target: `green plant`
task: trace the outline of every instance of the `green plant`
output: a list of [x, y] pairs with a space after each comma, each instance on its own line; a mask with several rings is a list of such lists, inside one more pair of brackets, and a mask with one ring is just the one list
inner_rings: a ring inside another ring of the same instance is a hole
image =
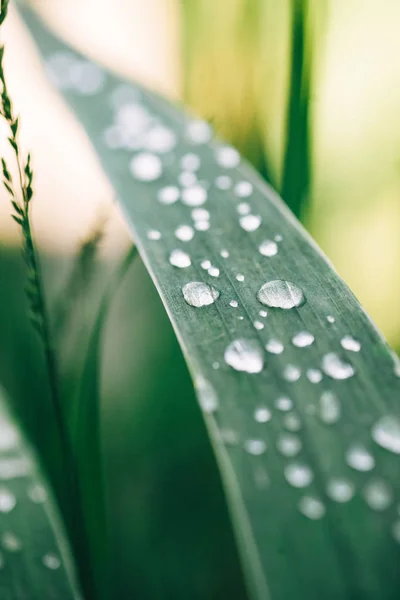
[[[399, 393], [399, 363], [352, 294], [272, 189], [243, 161], [237, 151], [214, 139], [209, 124], [191, 117], [151, 92], [135, 85], [127, 85], [88, 62], [42, 28], [29, 13], [26, 19], [53, 76], [84, 126], [117, 193], [135, 242], [168, 312], [185, 355], [221, 473], [250, 590], [253, 598], [336, 598], [395, 599], [398, 587], [399, 521], [396, 512], [400, 491], [397, 475], [400, 450]], [[100, 336], [110, 298], [106, 296], [92, 334], [79, 396], [75, 454], [82, 461], [92, 424], [98, 444]], [[115, 123], [121, 107], [111, 103], [123, 94], [129, 110], [124, 125], [140, 126], [126, 142]], [[54, 57], [61, 52], [65, 64], [87, 76], [69, 86], [69, 79], [61, 80]], [[101, 474], [97, 471], [89, 487], [101, 490]], [[96, 457], [89, 464], [99, 465], [98, 448], [90, 443]], [[140, 145], [133, 151], [129, 147], [140, 132]], [[88, 471], [80, 470], [83, 485], [88, 485]], [[130, 120], [129, 111], [136, 111], [136, 119]], [[89, 529], [95, 535], [96, 522]]]

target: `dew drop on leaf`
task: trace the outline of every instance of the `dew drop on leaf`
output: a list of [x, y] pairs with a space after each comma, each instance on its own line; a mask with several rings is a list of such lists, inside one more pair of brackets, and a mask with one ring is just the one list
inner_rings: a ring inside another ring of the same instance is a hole
[[261, 406], [257, 408], [256, 409], [254, 413], [254, 418], [256, 422], [261, 423], [265, 423], [271, 420], [272, 414], [270, 410], [267, 407]]
[[175, 230], [175, 234], [176, 238], [180, 240], [180, 241], [187, 242], [192, 240], [194, 236], [194, 231], [192, 227], [187, 225], [181, 225]]
[[298, 415], [294, 413], [288, 413], [284, 415], [283, 421], [284, 427], [289, 431], [293, 432], [297, 432], [301, 430], [302, 425], [300, 419]]
[[243, 274], [237, 274], [236, 276], [236, 280], [240, 282], [243, 282], [245, 278]]
[[232, 184], [232, 181], [230, 177], [226, 175], [221, 175], [216, 178], [215, 183], [215, 184], [217, 188], [225, 191], [231, 188]]
[[16, 499], [13, 493], [5, 486], [0, 486], [0, 513], [8, 513], [12, 511], [16, 505]]
[[243, 215], [248, 215], [251, 211], [251, 206], [246, 202], [240, 202], [242, 203], [238, 204], [237, 209], [238, 214]]
[[183, 170], [190, 171], [195, 171], [199, 169], [201, 163], [200, 158], [197, 154], [191, 153], [187, 153], [181, 157], [180, 164], [180, 165]]
[[168, 205], [176, 203], [180, 196], [180, 192], [178, 187], [174, 186], [165, 186], [159, 190], [157, 196], [158, 200], [161, 204]]
[[206, 121], [200, 120], [191, 120], [187, 125], [186, 133], [190, 141], [195, 144], [204, 144], [210, 141], [212, 134], [212, 130], [210, 125]]
[[332, 352], [325, 355], [322, 360], [322, 369], [324, 373], [333, 379], [340, 380], [345, 380], [353, 376], [355, 373], [353, 366], [346, 362], [336, 353]]
[[266, 445], [264, 441], [263, 440], [255, 439], [249, 439], [244, 442], [244, 450], [250, 454], [257, 456], [263, 454], [266, 450]]
[[294, 365], [290, 364], [287, 364], [283, 371], [283, 377], [286, 381], [291, 382], [295, 382], [299, 380], [301, 376], [301, 372], [300, 368]]
[[264, 256], [269, 257], [275, 256], [278, 252], [278, 247], [276, 242], [271, 240], [265, 240], [260, 244], [259, 249], [260, 254]]
[[268, 314], [267, 311], [263, 310], [260, 310], [259, 313], [260, 317], [265, 318], [266, 318]]
[[211, 266], [208, 270], [208, 274], [213, 277], [219, 277], [220, 272], [218, 268], [213, 266]]
[[147, 233], [147, 238], [152, 241], [157, 241], [161, 239], [161, 232], [157, 230], [149, 230]]
[[244, 216], [242, 216], [239, 220], [240, 224], [243, 229], [248, 232], [252, 232], [258, 229], [261, 224], [261, 217], [256, 215], [248, 214]]
[[176, 143], [176, 135], [173, 130], [168, 128], [163, 125], [157, 124], [148, 131], [145, 136], [144, 145], [150, 152], [162, 153], [166, 153], [171, 151], [175, 147]]
[[47, 498], [47, 494], [45, 488], [39, 484], [34, 484], [29, 488], [27, 492], [28, 496], [32, 502], [39, 504], [45, 502]]
[[19, 439], [18, 434], [16, 430], [11, 424], [4, 420], [0, 416], [0, 451], [5, 451], [10, 450], [16, 447], [18, 443]]
[[205, 413], [210, 414], [214, 412], [218, 409], [218, 399], [215, 391], [210, 382], [202, 378], [196, 380], [195, 386], [198, 392], [199, 402], [201, 408]]
[[320, 382], [321, 381], [323, 377], [322, 373], [319, 369], [315, 369], [311, 368], [306, 370], [306, 374], [307, 378], [310, 382], [315, 384]]
[[56, 570], [61, 566], [61, 562], [58, 556], [52, 553], [48, 553], [42, 557], [42, 561], [44, 566], [51, 570]]
[[234, 308], [237, 308], [238, 306], [238, 301], [234, 300], [231, 300], [229, 303], [230, 306]]
[[301, 441], [298, 436], [294, 435], [290, 433], [283, 433], [278, 437], [277, 444], [277, 449], [283, 456], [288, 457], [292, 457], [297, 456], [300, 451], [302, 447]]
[[309, 346], [313, 343], [315, 339], [313, 335], [310, 333], [305, 331], [301, 331], [293, 336], [292, 341], [293, 345], [297, 347], [301, 348]]
[[192, 219], [195, 221], [206, 221], [210, 219], [210, 214], [208, 210], [201, 208], [194, 208], [191, 212]]
[[240, 155], [238, 151], [234, 148], [227, 146], [223, 146], [216, 149], [216, 160], [218, 164], [222, 167], [227, 168], [234, 168], [238, 166], [240, 162]]
[[300, 287], [290, 281], [278, 280], [274, 280], [266, 283], [261, 287], [257, 295], [258, 300], [263, 304], [270, 307], [285, 309], [290, 309], [301, 306], [305, 301], [305, 297], [303, 292]]
[[190, 282], [183, 286], [182, 291], [185, 301], [191, 306], [196, 307], [200, 307], [207, 306], [213, 304], [220, 294], [218, 290], [212, 286], [202, 282]]
[[372, 427], [372, 437], [375, 442], [383, 448], [396, 454], [400, 454], [400, 420], [398, 417], [391, 415], [387, 415], [380, 418]]
[[182, 191], [182, 202], [186, 205], [191, 207], [195, 207], [203, 205], [207, 200], [207, 193], [206, 189], [202, 186], [198, 184], [192, 185], [186, 188]]
[[250, 182], [246, 181], [239, 181], [234, 187], [234, 194], [239, 197], [243, 198], [248, 197], [252, 194], [253, 190], [253, 186]]
[[395, 521], [392, 526], [392, 535], [395, 541], [399, 543], [400, 545], [400, 519], [399, 519]]
[[293, 403], [291, 399], [285, 396], [281, 396], [275, 401], [275, 405], [278, 410], [285, 412], [290, 411], [293, 407]]
[[211, 266], [211, 262], [208, 260], [203, 260], [201, 263], [201, 267], [206, 270], [208, 270]]
[[140, 181], [148, 182], [157, 180], [161, 175], [163, 170], [162, 163], [159, 157], [151, 153], [143, 152], [133, 157], [130, 163], [130, 171], [134, 178]]
[[270, 339], [272, 340], [269, 340], [265, 347], [268, 352], [272, 354], [280, 354], [282, 353], [284, 349], [284, 345], [280, 341], [275, 339]]
[[298, 508], [301, 513], [308, 518], [314, 520], [319, 520], [325, 515], [326, 511], [324, 504], [318, 499], [311, 496], [303, 496], [300, 500], [298, 504]]
[[375, 467], [375, 462], [374, 458], [362, 444], [356, 443], [351, 445], [348, 449], [346, 453], [346, 461], [348, 465], [358, 471], [362, 472], [366, 472], [371, 470]]
[[169, 260], [170, 264], [176, 267], [181, 268], [185, 268], [190, 266], [191, 264], [191, 260], [189, 254], [179, 249], [174, 249], [171, 253], [169, 257]]
[[335, 319], [332, 315], [328, 315], [326, 318], [329, 323], [331, 324], [335, 323]]
[[4, 532], [1, 537], [1, 543], [4, 549], [11, 552], [17, 552], [21, 550], [22, 550], [22, 544], [21, 542], [14, 533], [10, 532]]
[[284, 472], [285, 477], [289, 484], [297, 488], [303, 488], [307, 486], [312, 482], [314, 477], [312, 471], [309, 466], [299, 463], [290, 463], [285, 467]]
[[337, 397], [332, 391], [326, 391], [321, 394], [319, 402], [319, 415], [322, 422], [329, 425], [336, 423], [340, 419], [341, 410], [340, 403]]
[[351, 336], [349, 335], [345, 335], [341, 340], [341, 346], [345, 349], [353, 352], [357, 352], [361, 349], [361, 345], [360, 342], [355, 339]]
[[265, 324], [260, 321], [256, 320], [257, 321], [254, 321], [253, 325], [256, 330], [260, 330], [264, 329]]
[[246, 339], [238, 339], [229, 344], [225, 351], [224, 356], [225, 362], [235, 370], [254, 374], [262, 371], [264, 365], [264, 361], [262, 349], [257, 341]]
[[328, 496], [334, 501], [340, 503], [344, 503], [349, 501], [354, 495], [355, 489], [353, 483], [345, 479], [339, 478], [333, 478], [328, 482], [326, 491]]
[[179, 174], [178, 179], [179, 184], [183, 187], [187, 187], [192, 186], [196, 184], [197, 178], [196, 174], [190, 171], [184, 171]]
[[220, 252], [221, 257], [225, 259], [229, 257], [229, 254], [228, 250], [224, 249]]
[[363, 495], [369, 507], [374, 510], [378, 511], [382, 511], [387, 509], [392, 503], [393, 495], [391, 488], [387, 485], [385, 481], [381, 479], [373, 479], [365, 485], [363, 491]]

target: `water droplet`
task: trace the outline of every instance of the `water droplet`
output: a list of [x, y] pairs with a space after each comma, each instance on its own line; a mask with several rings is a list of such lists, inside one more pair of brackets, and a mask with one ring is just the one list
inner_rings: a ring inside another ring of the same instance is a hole
[[6, 451], [10, 450], [14, 448], [18, 445], [19, 440], [19, 436], [16, 429], [12, 425], [6, 421], [0, 416], [0, 451]]
[[260, 346], [257, 341], [246, 339], [237, 339], [230, 344], [225, 351], [224, 357], [227, 364], [237, 371], [243, 371], [249, 373], [259, 373], [262, 371], [264, 364], [263, 354]]
[[70, 70], [70, 78], [71, 86], [76, 89], [79, 93], [85, 96], [91, 96], [101, 91], [105, 83], [105, 74], [98, 66], [88, 61], [81, 60], [83, 61], [75, 61]]
[[396, 361], [394, 365], [394, 372], [395, 376], [400, 377], [400, 362], [398, 361]]
[[214, 303], [219, 296], [219, 291], [214, 287], [202, 282], [191, 282], [182, 287], [182, 292], [185, 300], [190, 306], [197, 307], [201, 307], [210, 305]]
[[146, 133], [144, 143], [145, 146], [149, 151], [159, 153], [166, 153], [171, 151], [175, 146], [177, 141], [174, 131], [168, 128], [163, 125], [158, 124], [154, 126]]
[[255, 486], [259, 489], [264, 489], [268, 486], [270, 482], [267, 471], [266, 470], [262, 465], [257, 465], [255, 469], [253, 470], [253, 474]]
[[266, 450], [266, 445], [264, 441], [256, 439], [249, 439], [251, 440], [246, 440], [244, 443], [244, 450], [250, 454], [257, 456], [263, 454]]
[[301, 440], [295, 435], [288, 433], [284, 433], [279, 436], [277, 443], [277, 447], [280, 453], [284, 456], [288, 457], [292, 457], [297, 456], [300, 451], [302, 447]]
[[276, 243], [276, 242], [269, 240], [265, 240], [260, 244], [259, 249], [260, 254], [267, 257], [271, 257], [277, 254], [278, 252], [278, 247]]
[[240, 202], [242, 203], [238, 204], [237, 209], [238, 214], [242, 215], [246, 215], [250, 213], [251, 211], [251, 205], [246, 202]]
[[255, 320], [257, 321], [254, 321], [253, 325], [256, 330], [260, 330], [264, 329], [264, 323], [260, 322], [262, 321]]
[[232, 181], [230, 177], [226, 175], [221, 175], [216, 178], [215, 183], [216, 187], [220, 189], [225, 191], [229, 189], [232, 185]]
[[162, 163], [159, 157], [151, 153], [143, 152], [133, 157], [130, 163], [130, 170], [134, 178], [140, 181], [144, 181], [148, 182], [157, 180], [161, 176], [163, 168]]
[[234, 192], [236, 196], [241, 197], [248, 197], [252, 194], [253, 190], [253, 186], [250, 182], [246, 181], [239, 181], [234, 187]]
[[333, 352], [325, 355], [322, 360], [322, 369], [326, 375], [334, 379], [340, 380], [344, 380], [352, 377], [355, 373], [354, 368], [350, 364], [343, 361], [339, 355]]
[[231, 307], [236, 308], [238, 307], [238, 302], [235, 300], [231, 300], [229, 303]]
[[0, 489], [0, 513], [9, 513], [16, 505], [16, 499], [13, 493], [6, 487], [2, 486]]
[[169, 257], [169, 260], [170, 264], [176, 267], [181, 268], [185, 268], [190, 266], [191, 264], [191, 260], [189, 254], [179, 249], [174, 249], [171, 253]]
[[287, 381], [291, 382], [295, 382], [299, 380], [301, 376], [301, 372], [300, 368], [294, 365], [289, 364], [284, 368], [283, 373], [283, 378]]
[[28, 489], [27, 493], [32, 502], [39, 504], [45, 502], [47, 498], [47, 494], [45, 489], [39, 484], [34, 484]]
[[348, 449], [346, 453], [346, 460], [348, 465], [357, 470], [362, 472], [366, 472], [371, 470], [375, 467], [375, 462], [374, 458], [363, 445], [356, 443], [351, 445]]
[[254, 413], [254, 419], [259, 423], [265, 423], [271, 420], [272, 414], [270, 410], [267, 407], [261, 406], [257, 408], [256, 409]]
[[161, 237], [161, 232], [157, 230], [149, 230], [147, 233], [147, 237], [149, 240], [156, 241], [160, 240], [162, 236]]
[[279, 234], [278, 234], [274, 236], [274, 240], [279, 243], [280, 242], [283, 240], [283, 236]]
[[396, 454], [400, 454], [400, 419], [392, 415], [387, 415], [380, 418], [374, 425], [372, 429], [372, 437], [375, 442], [383, 448]]
[[285, 467], [284, 471], [285, 477], [289, 484], [297, 488], [303, 488], [309, 485], [313, 480], [313, 473], [311, 469], [307, 465], [299, 463], [290, 463]]
[[168, 205], [175, 203], [179, 199], [180, 195], [180, 192], [177, 186], [165, 186], [159, 190], [157, 196], [158, 200], [161, 204]]
[[326, 391], [321, 394], [319, 405], [319, 414], [322, 421], [326, 424], [334, 424], [339, 420], [341, 411], [340, 404], [338, 399], [334, 393], [330, 391]]
[[207, 200], [207, 192], [203, 186], [198, 184], [185, 188], [182, 192], [182, 202], [186, 205], [191, 207], [200, 206], [204, 204]]
[[304, 331], [302, 331], [293, 336], [292, 341], [293, 345], [300, 348], [309, 346], [313, 343], [315, 339], [313, 335], [311, 333]]
[[175, 237], [181, 241], [186, 242], [190, 241], [194, 237], [194, 233], [195, 233], [192, 227], [187, 225], [180, 225], [175, 231]]
[[332, 315], [328, 315], [326, 318], [329, 323], [331, 324], [335, 323], [335, 319]]
[[300, 419], [298, 415], [294, 413], [289, 413], [285, 415], [283, 419], [283, 423], [285, 427], [288, 431], [295, 432], [300, 431], [301, 427], [302, 427]]
[[214, 370], [218, 370], [220, 367], [220, 363], [217, 361], [216, 361], [212, 363], [212, 367]]
[[323, 376], [321, 370], [311, 368], [307, 370], [306, 375], [309, 381], [314, 384], [318, 383], [322, 380]]
[[200, 120], [193, 120], [187, 124], [187, 136], [192, 143], [198, 144], [202, 144], [206, 143], [211, 140], [212, 134], [212, 130], [210, 126], [206, 121]]
[[315, 520], [319, 520], [325, 515], [326, 511], [324, 504], [319, 500], [311, 496], [304, 496], [299, 500], [298, 507], [300, 512], [305, 516], [310, 519]]
[[400, 543], [400, 519], [396, 521], [395, 521], [392, 526], [392, 535], [395, 541], [399, 543]]
[[221, 257], [225, 259], [229, 257], [229, 254], [228, 250], [224, 249], [220, 252]]
[[211, 266], [208, 270], [208, 274], [213, 277], [218, 277], [220, 273], [220, 271], [217, 267]]
[[61, 566], [61, 562], [59, 558], [55, 554], [49, 553], [45, 555], [44, 555], [42, 559], [44, 566], [52, 570], [56, 570]]
[[183, 155], [180, 161], [181, 168], [186, 171], [195, 171], [199, 169], [201, 164], [200, 157], [197, 155], [193, 153], [188, 153], [184, 155]]
[[383, 480], [379, 479], [374, 479], [367, 483], [363, 490], [363, 494], [366, 501], [370, 508], [377, 511], [382, 511], [386, 509], [391, 505], [393, 496], [392, 491], [388, 485]]
[[240, 156], [239, 152], [235, 149], [231, 147], [227, 146], [223, 146], [216, 149], [216, 160], [218, 164], [222, 167], [227, 168], [233, 168], [238, 166], [240, 162]]
[[210, 219], [210, 215], [209, 211], [203, 208], [196, 208], [191, 211], [192, 220], [197, 221], [206, 221]]
[[196, 220], [194, 224], [194, 228], [198, 231], [206, 231], [210, 228], [210, 224], [208, 220]]
[[0, 480], [10, 480], [12, 479], [26, 476], [30, 470], [30, 462], [25, 458], [19, 458], [10, 458], [0, 459]]
[[266, 283], [261, 287], [257, 295], [258, 300], [263, 304], [270, 307], [285, 309], [290, 309], [301, 306], [306, 301], [302, 290], [295, 284], [291, 282], [282, 280], [274, 280]]
[[206, 270], [208, 270], [211, 266], [211, 262], [208, 260], [203, 260], [201, 263], [201, 267]]
[[283, 396], [281, 397], [280, 397], [275, 401], [275, 405], [277, 409], [282, 411], [285, 412], [291, 410], [293, 407], [293, 403], [291, 399], [287, 397]]
[[221, 442], [227, 445], [237, 445], [239, 442], [239, 438], [237, 432], [231, 429], [221, 429], [219, 432], [219, 438]]
[[236, 280], [240, 282], [243, 282], [245, 278], [243, 274], [237, 274], [236, 276]]
[[261, 217], [256, 215], [248, 214], [249, 215], [242, 216], [239, 220], [241, 226], [245, 231], [250, 232], [257, 230], [261, 223]]
[[345, 335], [341, 340], [341, 344], [343, 348], [350, 351], [357, 352], [361, 349], [361, 345], [360, 342], [355, 339], [351, 336], [349, 335]]
[[327, 485], [327, 494], [332, 500], [340, 503], [344, 503], [349, 501], [354, 495], [355, 489], [353, 484], [349, 481], [345, 479], [339, 478], [334, 478], [329, 481]]
[[16, 535], [11, 532], [6, 532], [2, 534], [1, 538], [1, 542], [5, 550], [7, 550], [11, 552], [16, 552], [21, 550], [22, 548], [22, 544], [20, 540], [16, 537]]
[[195, 185], [197, 180], [196, 174], [192, 172], [188, 171], [182, 171], [178, 176], [178, 183], [183, 187], [187, 187]]
[[268, 314], [267, 311], [263, 310], [261, 310], [260, 309], [259, 314], [262, 318], [266, 318]]
[[274, 354], [280, 354], [282, 353], [284, 349], [284, 345], [278, 340], [274, 339], [270, 339], [266, 345], [265, 347], [268, 352]]
[[205, 413], [210, 414], [214, 412], [218, 409], [218, 399], [215, 391], [210, 382], [202, 378], [198, 378], [195, 383], [195, 386], [198, 392], [199, 403], [201, 408]]

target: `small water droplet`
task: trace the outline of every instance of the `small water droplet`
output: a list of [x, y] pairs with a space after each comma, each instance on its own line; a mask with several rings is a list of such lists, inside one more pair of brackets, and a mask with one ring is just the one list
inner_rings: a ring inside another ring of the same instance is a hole
[[59, 557], [52, 553], [48, 553], [42, 557], [42, 561], [44, 566], [51, 570], [56, 570], [61, 566], [61, 562], [59, 558]]
[[310, 382], [315, 384], [320, 382], [322, 380], [323, 376], [321, 371], [317, 369], [309, 368], [311, 369], [307, 369], [306, 374], [307, 377]]
[[157, 230], [149, 230], [147, 233], [147, 237], [149, 240], [156, 241], [160, 240], [162, 236], [161, 237], [161, 232]]
[[259, 314], [262, 318], [266, 318], [268, 314], [267, 311], [263, 310], [261, 310], [260, 309]]
[[254, 321], [253, 325], [256, 330], [260, 330], [264, 329], [264, 323], [260, 322], [262, 321], [255, 320], [257, 321]]
[[296, 432], [300, 431], [301, 427], [302, 427], [300, 419], [298, 415], [294, 413], [286, 413], [283, 419], [283, 423], [285, 427], [287, 430], [292, 432]]
[[327, 494], [332, 500], [340, 503], [344, 503], [349, 501], [354, 496], [355, 490], [354, 485], [349, 481], [345, 479], [339, 478], [333, 478], [328, 482], [327, 487]]
[[284, 345], [278, 340], [274, 339], [270, 339], [266, 345], [265, 347], [268, 352], [274, 354], [280, 354], [282, 353], [284, 349]]
[[388, 508], [392, 504], [393, 494], [391, 489], [384, 481], [380, 479], [374, 479], [367, 483], [363, 491], [363, 495], [367, 503], [371, 509], [378, 511], [382, 511]]
[[360, 342], [355, 339], [351, 336], [347, 335], [342, 338], [340, 343], [343, 348], [350, 351], [357, 352], [361, 349], [361, 345]]
[[8, 513], [12, 511], [16, 505], [16, 499], [13, 493], [6, 487], [2, 486], [0, 489], [0, 513]]
[[169, 260], [170, 264], [176, 267], [181, 268], [185, 268], [190, 266], [191, 264], [191, 260], [189, 254], [179, 249], [174, 249], [171, 253], [169, 257]]
[[184, 155], [183, 155], [180, 161], [181, 168], [186, 171], [195, 171], [199, 169], [201, 164], [200, 157], [197, 155], [193, 153], [188, 153]]
[[210, 125], [205, 121], [198, 119], [188, 122], [186, 132], [188, 137], [192, 143], [197, 144], [204, 144], [211, 140], [212, 134], [212, 130]]
[[329, 323], [331, 324], [335, 323], [335, 319], [332, 315], [328, 315], [326, 318]]
[[150, 152], [162, 153], [166, 153], [171, 151], [175, 146], [177, 141], [174, 131], [161, 124], [158, 124], [154, 126], [145, 134], [144, 145]]
[[262, 371], [264, 364], [262, 349], [256, 340], [244, 339], [237, 339], [230, 344], [225, 351], [224, 357], [227, 364], [236, 370], [254, 374]]
[[220, 273], [220, 271], [217, 267], [211, 266], [208, 270], [208, 274], [213, 277], [219, 277]]
[[20, 540], [18, 539], [16, 535], [11, 532], [4, 532], [1, 537], [1, 542], [3, 546], [4, 549], [9, 551], [12, 552], [16, 552], [21, 550], [22, 548], [22, 544]]
[[400, 519], [394, 522], [392, 526], [392, 535], [395, 541], [399, 543], [400, 543]]
[[301, 348], [309, 346], [313, 343], [315, 339], [313, 335], [311, 333], [304, 331], [302, 331], [293, 336], [292, 341], [293, 345], [297, 347]]
[[326, 424], [330, 425], [335, 423], [339, 420], [341, 411], [340, 404], [338, 399], [334, 393], [330, 391], [324, 391], [321, 395], [319, 403], [319, 415], [321, 420]]
[[197, 177], [196, 174], [190, 171], [182, 171], [178, 176], [178, 183], [184, 188], [195, 185], [197, 181]]
[[24, 477], [29, 473], [30, 469], [30, 464], [28, 460], [24, 457], [19, 457], [15, 458], [8, 458], [0, 459], [0, 480], [10, 480], [15, 478]]
[[243, 282], [245, 278], [243, 274], [237, 274], [236, 276], [236, 280], [240, 282]]
[[236, 308], [238, 307], [238, 302], [235, 300], [231, 300], [229, 303], [231, 307]]
[[240, 162], [240, 156], [239, 152], [235, 149], [231, 147], [227, 146], [223, 146], [216, 149], [216, 160], [219, 165], [224, 168], [233, 168], [238, 166]]
[[130, 163], [130, 170], [134, 178], [140, 181], [144, 181], [148, 182], [157, 180], [161, 176], [163, 168], [162, 163], [159, 157], [150, 153], [144, 152], [138, 154], [134, 157], [132, 159]]
[[215, 183], [216, 187], [220, 189], [225, 191], [231, 188], [232, 184], [232, 181], [230, 177], [226, 175], [221, 175], [216, 178]]
[[229, 257], [229, 254], [228, 250], [224, 249], [220, 252], [221, 257], [225, 259]]
[[270, 307], [285, 309], [290, 309], [301, 306], [306, 301], [302, 290], [295, 284], [291, 282], [282, 280], [274, 280], [266, 283], [261, 287], [257, 295], [258, 300], [263, 304]]
[[265, 423], [271, 420], [272, 414], [270, 410], [267, 407], [261, 406], [257, 408], [256, 409], [254, 413], [254, 419], [259, 423]]
[[274, 236], [274, 240], [279, 243], [280, 242], [283, 240], [283, 236], [280, 234], [278, 234]]
[[301, 376], [301, 372], [300, 368], [294, 365], [290, 364], [287, 364], [283, 371], [283, 378], [287, 381], [291, 382], [295, 382], [299, 380]]
[[255, 469], [253, 470], [253, 474], [255, 486], [259, 489], [264, 489], [268, 486], [270, 482], [267, 471], [266, 470], [262, 465], [257, 465]]
[[297, 456], [300, 451], [302, 447], [301, 440], [295, 435], [288, 433], [284, 433], [279, 436], [277, 443], [277, 447], [280, 453], [284, 456], [288, 457], [292, 457]]
[[299, 463], [289, 463], [284, 470], [285, 477], [289, 484], [297, 488], [303, 488], [309, 485], [313, 480], [313, 473], [309, 466]]
[[203, 260], [201, 263], [201, 267], [206, 270], [208, 270], [211, 266], [211, 262], [208, 260]]
[[248, 197], [252, 194], [253, 190], [253, 186], [250, 182], [246, 181], [239, 181], [234, 187], [234, 192], [236, 196], [241, 197]]
[[193, 239], [195, 233], [192, 227], [187, 225], [181, 225], [175, 230], [175, 234], [176, 238], [180, 240], [180, 241], [187, 242]]
[[248, 232], [252, 232], [258, 229], [261, 223], [261, 217], [256, 215], [248, 214], [243, 216], [239, 219], [239, 221], [241, 226], [244, 230]]
[[258, 456], [262, 454], [266, 451], [266, 445], [264, 441], [257, 439], [249, 439], [251, 440], [246, 440], [244, 443], [244, 448], [246, 452], [255, 456]]
[[182, 192], [181, 197], [184, 204], [191, 207], [202, 206], [207, 200], [207, 192], [203, 186], [197, 184], [185, 188]]
[[275, 256], [278, 252], [278, 248], [277, 243], [271, 240], [265, 240], [260, 244], [259, 249], [260, 254], [264, 256], [269, 257]]
[[196, 220], [194, 224], [194, 228], [198, 231], [207, 231], [210, 227], [210, 222], [207, 220]]
[[375, 462], [374, 458], [363, 445], [358, 443], [353, 443], [348, 449], [346, 453], [346, 460], [348, 465], [357, 470], [362, 472], [366, 472], [371, 470], [375, 467]]
[[303, 496], [300, 500], [298, 504], [299, 511], [305, 516], [310, 519], [315, 520], [319, 520], [325, 515], [326, 511], [324, 504], [318, 499], [311, 496]]
[[177, 186], [165, 186], [159, 190], [157, 195], [158, 201], [162, 204], [166, 205], [170, 205], [174, 203], [178, 200], [180, 196], [180, 192]]
[[375, 442], [383, 448], [396, 454], [400, 454], [400, 420], [398, 417], [391, 415], [387, 415], [380, 418], [374, 425], [372, 429], [372, 437]]
[[210, 414], [214, 412], [218, 409], [218, 399], [215, 391], [213, 387], [210, 382], [203, 378], [198, 378], [195, 383], [196, 390], [198, 391], [198, 395], [199, 403], [201, 408], [205, 413]]
[[191, 211], [192, 220], [197, 221], [206, 221], [210, 219], [210, 215], [209, 211], [203, 208], [196, 208]]
[[47, 494], [45, 489], [39, 484], [34, 484], [29, 488], [27, 492], [28, 496], [32, 502], [39, 504], [43, 503], [45, 502], [47, 498]]
[[17, 431], [11, 424], [6, 421], [0, 416], [0, 451], [6, 451], [10, 450], [14, 448], [18, 445], [19, 440], [19, 436]]
[[250, 213], [251, 211], [251, 207], [248, 203], [244, 202], [243, 202], [239, 204], [238, 203], [237, 210], [238, 214], [242, 215], [246, 215]]
[[220, 294], [218, 290], [212, 286], [202, 282], [190, 282], [183, 286], [182, 291], [185, 301], [191, 306], [196, 307], [200, 307], [207, 306], [213, 304]]
[[293, 403], [291, 399], [285, 396], [283, 396], [278, 398], [275, 402], [275, 405], [277, 409], [281, 411], [286, 412], [292, 409], [293, 407]]
[[353, 376], [355, 373], [353, 366], [346, 362], [336, 353], [332, 352], [325, 355], [322, 360], [322, 369], [325, 374], [334, 379], [341, 380], [345, 380]]
[[237, 445], [239, 442], [239, 438], [237, 432], [231, 429], [221, 429], [219, 432], [219, 438], [221, 442], [227, 445]]
[[214, 370], [218, 370], [220, 367], [220, 363], [217, 361], [216, 361], [212, 363], [212, 367]]

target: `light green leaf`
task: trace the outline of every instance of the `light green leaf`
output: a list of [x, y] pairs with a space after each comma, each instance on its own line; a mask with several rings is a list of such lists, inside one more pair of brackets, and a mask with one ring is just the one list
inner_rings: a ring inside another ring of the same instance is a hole
[[[252, 597], [259, 599], [280, 598], [391, 600], [397, 598], [400, 581], [399, 467], [400, 453], [399, 362], [339, 276], [273, 190], [232, 149], [211, 138], [209, 127], [139, 86], [125, 84], [85, 60], [48, 33], [31, 16], [28, 23], [44, 57], [48, 71], [84, 125], [116, 191], [134, 239], [164, 303], [185, 354], [219, 464]], [[198, 186], [188, 186], [195, 170]]]
[[80, 598], [75, 579], [75, 575], [71, 560], [70, 550], [48, 487], [38, 468], [36, 458], [23, 437], [16, 423], [9, 413], [4, 393], [0, 388], [0, 597], [5, 600], [23, 600], [27, 598], [34, 600], [42, 600], [46, 598], [64, 600]]

